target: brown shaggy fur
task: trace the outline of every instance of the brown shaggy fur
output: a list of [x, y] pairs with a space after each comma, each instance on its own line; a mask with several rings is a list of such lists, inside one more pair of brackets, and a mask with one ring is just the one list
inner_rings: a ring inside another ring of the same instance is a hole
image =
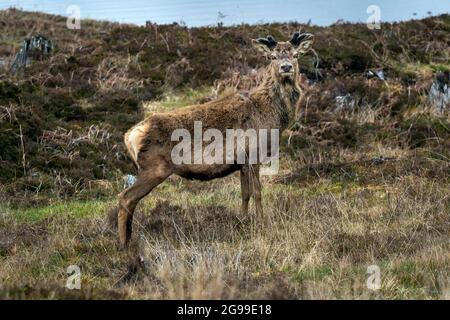
[[262, 216], [261, 195], [261, 186], [259, 178], [259, 165], [225, 164], [208, 165], [204, 164], [185, 164], [175, 165], [171, 158], [171, 151], [179, 141], [171, 141], [172, 132], [177, 129], [187, 129], [193, 138], [194, 126], [194, 121], [201, 121], [203, 131], [212, 128], [217, 129], [225, 136], [226, 129], [264, 129], [275, 129], [284, 130], [294, 116], [295, 108], [301, 93], [298, 83], [298, 66], [296, 55], [307, 51], [312, 43], [312, 35], [308, 34], [302, 43], [290, 42], [281, 42], [275, 45], [268, 46], [266, 39], [253, 40], [254, 45], [260, 49], [271, 61], [266, 71], [262, 84], [257, 88], [247, 93], [235, 93], [207, 103], [183, 108], [173, 112], [153, 114], [129, 130], [125, 136], [125, 142], [129, 152], [139, 169], [139, 173], [135, 184], [121, 193], [119, 205], [118, 222], [120, 240], [122, 245], [126, 246], [130, 239], [133, 213], [137, 203], [155, 187], [172, 174], [191, 179], [208, 180], [225, 176], [239, 170], [241, 171], [242, 211], [247, 214], [250, 196], [254, 196], [257, 214]]

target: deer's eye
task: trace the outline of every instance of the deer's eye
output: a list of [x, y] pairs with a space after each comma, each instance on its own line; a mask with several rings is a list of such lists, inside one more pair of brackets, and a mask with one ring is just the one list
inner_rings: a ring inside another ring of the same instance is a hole
[[271, 60], [276, 60], [277, 59], [277, 55], [275, 54], [271, 54], [270, 57]]
[[299, 55], [298, 52], [294, 52], [293, 56], [294, 58], [298, 58]]

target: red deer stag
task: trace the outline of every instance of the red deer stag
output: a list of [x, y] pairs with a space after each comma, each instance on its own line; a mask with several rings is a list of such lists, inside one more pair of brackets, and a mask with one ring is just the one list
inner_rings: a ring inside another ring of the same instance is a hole
[[[203, 129], [212, 129], [224, 135], [228, 129], [239, 130], [260, 129], [284, 131], [294, 116], [295, 108], [301, 93], [298, 83], [299, 76], [298, 55], [306, 53], [311, 47], [314, 37], [308, 33], [295, 33], [290, 41], [276, 42], [272, 36], [252, 40], [253, 45], [263, 53], [270, 61], [260, 86], [247, 93], [234, 93], [214, 101], [182, 108], [173, 112], [153, 114], [129, 130], [125, 136], [125, 144], [139, 171], [136, 182], [119, 195], [118, 220], [118, 229], [121, 246], [126, 247], [131, 239], [133, 214], [138, 202], [172, 174], [190, 179], [209, 180], [226, 176], [236, 171], [240, 171], [242, 206], [243, 213], [247, 215], [250, 196], [254, 198], [257, 215], [262, 215], [261, 194], [261, 185], [259, 175], [259, 162], [251, 164], [247, 161], [243, 163], [235, 160], [240, 154], [234, 155], [233, 161], [224, 163], [175, 163], [173, 159], [173, 151], [178, 142], [173, 140], [173, 132], [180, 129], [195, 135], [195, 124], [201, 123]], [[249, 150], [245, 146], [246, 159]]]

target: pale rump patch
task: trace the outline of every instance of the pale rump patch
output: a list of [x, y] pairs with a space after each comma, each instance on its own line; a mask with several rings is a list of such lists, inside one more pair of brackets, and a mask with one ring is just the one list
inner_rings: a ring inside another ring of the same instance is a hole
[[143, 143], [143, 141], [148, 131], [148, 125], [145, 123], [141, 123], [137, 125], [136, 125], [125, 134], [125, 143], [128, 150], [128, 151], [135, 162], [137, 163], [138, 155]]

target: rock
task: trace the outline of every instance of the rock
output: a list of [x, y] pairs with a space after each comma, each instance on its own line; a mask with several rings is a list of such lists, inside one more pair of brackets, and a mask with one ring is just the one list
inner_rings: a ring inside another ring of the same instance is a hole
[[386, 77], [383, 71], [375, 71], [369, 70], [366, 75], [368, 79], [376, 78], [380, 80], [385, 81], [386, 79]]
[[124, 177], [124, 189], [125, 189], [131, 186], [135, 183], [137, 179], [136, 176], [129, 174], [125, 176]]
[[438, 112], [443, 112], [450, 107], [450, 71], [441, 72], [437, 73], [433, 82], [430, 89], [428, 96], [428, 104], [436, 108]]
[[336, 111], [349, 110], [353, 110], [355, 106], [355, 100], [350, 93], [345, 94], [347, 95], [343, 95], [337, 96], [335, 97]]
[[40, 35], [36, 35], [28, 39], [24, 39], [22, 46], [19, 52], [16, 56], [10, 70], [13, 73], [22, 68], [30, 64], [32, 59], [39, 59], [52, 53], [54, 49], [54, 43], [49, 39]]

